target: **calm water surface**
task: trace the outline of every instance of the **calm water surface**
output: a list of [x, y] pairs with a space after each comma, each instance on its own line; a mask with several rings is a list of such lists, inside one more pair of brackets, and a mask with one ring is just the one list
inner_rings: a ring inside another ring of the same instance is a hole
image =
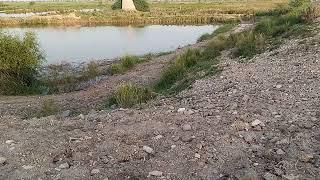
[[160, 25], [149, 25], [151, 26], [137, 27], [133, 27], [129, 26], [125, 27], [108, 26], [90, 27], [73, 27], [59, 28], [55, 27], [35, 28], [8, 28], [4, 30], [16, 34], [21, 34], [28, 31], [33, 31], [37, 35], [42, 49], [46, 55], [47, 63], [49, 64], [65, 62], [82, 62], [101, 59], [109, 59], [126, 55], [140, 55], [148, 53], [154, 53], [174, 50], [180, 46], [184, 46], [190, 44], [195, 43], [198, 38], [203, 34], [212, 32], [218, 27], [213, 25], [197, 26], [176, 26], [172, 25], [168, 26]]

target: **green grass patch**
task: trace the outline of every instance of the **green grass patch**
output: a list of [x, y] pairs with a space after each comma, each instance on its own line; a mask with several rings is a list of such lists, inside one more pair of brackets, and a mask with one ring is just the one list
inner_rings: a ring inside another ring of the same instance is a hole
[[46, 117], [51, 115], [55, 115], [61, 111], [61, 110], [58, 105], [57, 105], [53, 99], [49, 99], [44, 101], [38, 114], [37, 117]]
[[108, 70], [109, 73], [113, 75], [116, 74], [123, 73], [132, 68], [137, 64], [144, 62], [145, 62], [145, 58], [141, 58], [136, 56], [129, 56], [127, 55], [121, 59], [119, 63], [113, 63]]
[[229, 24], [225, 24], [221, 26], [212, 33], [211, 34], [207, 33], [201, 36], [197, 41], [197, 42], [201, 42], [212, 38], [220, 34], [222, 34], [228, 32], [233, 28], [235, 27], [235, 24], [233, 23], [227, 23]]
[[153, 95], [151, 90], [147, 88], [140, 87], [129, 83], [126, 83], [119, 86], [111, 97], [107, 100], [106, 105], [108, 107], [110, 107], [114, 105], [118, 107], [130, 108], [131, 107], [144, 103], [153, 98]]

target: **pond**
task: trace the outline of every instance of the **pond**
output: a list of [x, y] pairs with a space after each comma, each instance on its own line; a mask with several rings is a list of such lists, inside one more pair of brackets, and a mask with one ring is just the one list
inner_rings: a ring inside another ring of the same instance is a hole
[[148, 25], [150, 26], [138, 27], [127, 26], [125, 27], [109, 26], [87, 27], [65, 27], [21, 28], [5, 28], [4, 30], [11, 33], [20, 35], [25, 32], [30, 31], [34, 32], [38, 37], [41, 48], [46, 53], [46, 59], [48, 64], [67, 63], [77, 63], [95, 60], [110, 59], [127, 55], [141, 55], [149, 53], [157, 53], [175, 50], [176, 48], [190, 44], [196, 43], [197, 39], [203, 34], [213, 32], [218, 26], [213, 25], [195, 26], [158, 25]]

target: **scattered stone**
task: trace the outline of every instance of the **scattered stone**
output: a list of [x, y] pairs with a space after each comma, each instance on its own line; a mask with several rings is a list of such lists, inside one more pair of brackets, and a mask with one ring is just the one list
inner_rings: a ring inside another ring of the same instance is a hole
[[181, 137], [181, 141], [186, 142], [191, 142], [192, 140], [192, 136], [190, 134], [186, 134]]
[[255, 127], [256, 126], [261, 125], [259, 126], [264, 126], [262, 121], [261, 121], [257, 119], [255, 120], [251, 123], [251, 126]]
[[184, 131], [188, 131], [192, 130], [192, 128], [190, 124], [184, 124], [182, 127], [182, 128]]
[[69, 164], [67, 163], [62, 163], [64, 164], [60, 164], [58, 168], [61, 169], [65, 169], [69, 168]]
[[154, 154], [154, 150], [150, 147], [146, 146], [143, 146], [143, 150], [149, 154]]
[[158, 135], [152, 138], [155, 140], [158, 140], [164, 137], [162, 135]]
[[244, 95], [242, 99], [245, 103], [246, 102], [248, 101], [250, 97], [248, 95]]
[[2, 157], [0, 157], [0, 166], [5, 164], [7, 160], [6, 158]]
[[85, 119], [85, 116], [82, 114], [80, 114], [79, 117], [82, 121], [83, 120]]
[[314, 158], [313, 154], [311, 154], [303, 153], [300, 158], [301, 161], [307, 163], [311, 162]]
[[242, 135], [244, 139], [247, 143], [251, 143], [254, 142], [255, 138], [255, 134], [250, 132], [246, 133], [243, 133]]
[[276, 175], [281, 176], [285, 173], [279, 168], [274, 168], [274, 171]]
[[187, 109], [185, 108], [179, 108], [177, 112], [182, 113]]
[[151, 171], [150, 173], [149, 171], [149, 176], [153, 176], [160, 177], [163, 175], [163, 172], [159, 171]]
[[264, 174], [263, 178], [266, 180], [276, 180], [279, 178], [277, 176], [268, 172]]
[[290, 143], [288, 138], [285, 138], [281, 140], [276, 142], [277, 145], [289, 144]]
[[62, 111], [61, 118], [65, 118], [70, 116], [71, 112], [70, 110], [67, 110], [63, 112]]
[[286, 180], [300, 180], [300, 176], [296, 176], [292, 174], [288, 175], [283, 175], [282, 177]]
[[250, 126], [249, 124], [242, 121], [236, 121], [231, 125], [234, 130], [236, 131], [240, 131], [244, 130], [249, 131], [247, 130], [251, 127]]
[[99, 174], [100, 172], [100, 170], [98, 169], [93, 169], [91, 172], [92, 175]]
[[34, 168], [34, 166], [30, 165], [23, 165], [22, 168], [26, 170], [29, 170]]
[[13, 142], [14, 144], [14, 140], [8, 140], [4, 143], [11, 145]]
[[279, 149], [275, 152], [279, 155], [282, 155], [286, 153], [281, 149]]

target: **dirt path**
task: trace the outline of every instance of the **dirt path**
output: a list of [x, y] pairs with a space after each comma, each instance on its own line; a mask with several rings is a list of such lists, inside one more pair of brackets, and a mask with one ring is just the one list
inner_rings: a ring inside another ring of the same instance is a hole
[[74, 112], [80, 112], [84, 113], [96, 108], [98, 106], [106, 99], [106, 97], [112, 93], [118, 85], [124, 82], [129, 82], [141, 85], [147, 85], [153, 82], [158, 79], [161, 71], [164, 66], [170, 61], [189, 48], [200, 48], [206, 45], [206, 42], [203, 42], [181, 48], [170, 54], [157, 57], [145, 63], [138, 65], [129, 71], [123, 74], [111, 76], [95, 85], [91, 86], [87, 89], [76, 92], [69, 93], [65, 94], [42, 96], [18, 96], [12, 97], [4, 96], [0, 96], [0, 115], [17, 115], [28, 116], [34, 113], [38, 112], [44, 101], [51, 99], [61, 107], [65, 110], [70, 110]]

